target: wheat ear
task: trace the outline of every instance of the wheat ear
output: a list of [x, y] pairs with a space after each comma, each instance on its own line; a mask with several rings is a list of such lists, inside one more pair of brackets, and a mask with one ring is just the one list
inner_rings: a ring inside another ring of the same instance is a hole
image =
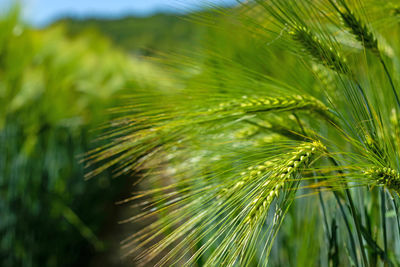
[[365, 174], [372, 178], [376, 183], [384, 186], [391, 190], [395, 191], [398, 194], [400, 194], [400, 174], [396, 171], [394, 169], [388, 168], [379, 168], [375, 167], [377, 168], [372, 168], [369, 170], [365, 172]]
[[[285, 187], [286, 182], [295, 175], [300, 172], [302, 168], [309, 166], [312, 157], [325, 151], [326, 151], [325, 145], [318, 141], [311, 142], [313, 143], [308, 142], [301, 145], [292, 154], [292, 156], [283, 163], [280, 162], [279, 165], [273, 163], [267, 162], [263, 165], [258, 166], [256, 170], [252, 170], [246, 177], [246, 180], [250, 179], [256, 176], [263, 175], [263, 170], [268, 171], [272, 169], [272, 173], [270, 176], [275, 177], [276, 183], [271, 190], [267, 190], [258, 198], [252, 202], [253, 207], [244, 222], [251, 224], [254, 221], [269, 208], [274, 199], [278, 198], [281, 192]], [[271, 181], [270, 179], [264, 183], [263, 187], [270, 187]]]
[[315, 98], [310, 96], [295, 95], [293, 96], [271, 97], [249, 97], [245, 96], [240, 99], [236, 99], [229, 102], [220, 103], [218, 107], [207, 110], [211, 113], [216, 113], [220, 112], [225, 113], [229, 113], [233, 112], [236, 114], [242, 114], [259, 112], [276, 111], [284, 111], [303, 110], [307, 110], [315, 112], [323, 117], [333, 120], [332, 116], [329, 112], [329, 108], [320, 101]]
[[289, 33], [292, 37], [292, 38], [303, 46], [305, 52], [311, 56], [315, 62], [323, 65], [339, 73], [345, 74], [349, 73], [349, 69], [346, 63], [346, 59], [341, 55], [331, 46], [327, 45], [312, 32], [307, 28], [303, 26], [295, 26]]

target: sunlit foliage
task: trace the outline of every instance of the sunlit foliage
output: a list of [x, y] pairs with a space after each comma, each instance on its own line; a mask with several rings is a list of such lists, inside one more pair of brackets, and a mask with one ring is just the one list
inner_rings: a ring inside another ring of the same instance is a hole
[[103, 165], [89, 176], [111, 167], [120, 169], [118, 174], [141, 173], [146, 190], [136, 193], [128, 200], [143, 208], [143, 212], [127, 221], [150, 221], [144, 228], [127, 239], [123, 248], [143, 265], [258, 266], [365, 266], [398, 265], [400, 256], [399, 188], [399, 99], [400, 19], [395, 1], [319, 0], [289, 0], [269, 1], [258, 0], [245, 2], [234, 9], [216, 11], [225, 15], [223, 19], [208, 15], [194, 18], [213, 27], [206, 47], [192, 57], [167, 56], [164, 61], [174, 76], [180, 77], [179, 84], [162, 91], [153, 90], [134, 95], [130, 105], [120, 107], [121, 118], [111, 122], [109, 138], [114, 139], [88, 155], [88, 162]]

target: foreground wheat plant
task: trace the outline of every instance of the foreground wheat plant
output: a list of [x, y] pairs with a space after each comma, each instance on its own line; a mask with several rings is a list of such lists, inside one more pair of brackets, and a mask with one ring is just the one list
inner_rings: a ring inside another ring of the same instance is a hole
[[[110, 133], [104, 136], [108, 144], [88, 154], [88, 164], [101, 164], [90, 176], [115, 165], [118, 173], [134, 173], [141, 177], [143, 190], [122, 202], [133, 203], [143, 211], [125, 221], [141, 223], [145, 226], [123, 242], [123, 249], [142, 265], [171, 266], [398, 266], [400, 262], [400, 223], [399, 210], [400, 176], [399, 107], [398, 94], [400, 71], [400, 19], [395, 2], [375, 0], [290, 0], [268, 1], [257, 0], [242, 4], [233, 9], [219, 10], [218, 24], [212, 16], [204, 18], [218, 26], [213, 36], [220, 39], [192, 58], [166, 58], [167, 65], [180, 82], [176, 87], [144, 92], [133, 96], [126, 105], [116, 110], [120, 116], [110, 124]], [[227, 29], [237, 35], [224, 35]]]

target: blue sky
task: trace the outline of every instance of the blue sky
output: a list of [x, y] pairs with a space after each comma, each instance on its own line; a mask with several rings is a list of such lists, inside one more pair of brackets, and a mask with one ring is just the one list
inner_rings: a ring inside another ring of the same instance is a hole
[[[206, 2], [216, 4], [231, 4], [235, 3], [235, 0], [19, 0], [22, 4], [24, 17], [30, 22], [37, 25], [43, 25], [56, 18], [65, 15], [73, 15], [82, 17], [95, 15], [104, 17], [111, 16], [119, 16], [129, 14], [145, 15], [154, 13], [159, 11], [176, 12], [197, 8], [203, 3]], [[0, 9], [4, 9], [4, 8], [17, 0], [0, 0]]]

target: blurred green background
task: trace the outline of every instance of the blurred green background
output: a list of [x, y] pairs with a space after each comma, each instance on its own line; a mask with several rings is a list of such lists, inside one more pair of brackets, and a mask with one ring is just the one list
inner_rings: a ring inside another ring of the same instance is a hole
[[125, 212], [114, 203], [129, 195], [133, 190], [134, 177], [124, 177], [112, 178], [111, 170], [86, 181], [83, 175], [97, 166], [85, 169], [81, 160], [86, 152], [98, 146], [100, 141], [94, 142], [101, 132], [100, 126], [112, 117], [108, 108], [118, 105], [124, 95], [143, 90], [162, 88], [163, 84], [171, 82], [172, 77], [147, 56], [200, 47], [202, 38], [206, 31], [204, 26], [191, 22], [188, 15], [159, 14], [146, 17], [127, 17], [116, 19], [61, 19], [39, 29], [22, 22], [21, 13], [17, 7], [2, 15], [0, 24], [0, 266], [115, 266], [134, 265], [130, 261], [121, 259], [119, 252], [119, 243], [129, 230], [117, 224]]

